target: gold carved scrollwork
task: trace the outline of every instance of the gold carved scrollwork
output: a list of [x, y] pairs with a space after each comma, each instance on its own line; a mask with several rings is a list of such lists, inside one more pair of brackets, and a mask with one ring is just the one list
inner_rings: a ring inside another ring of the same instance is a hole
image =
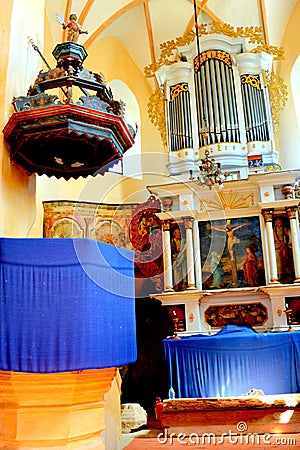
[[[284, 59], [284, 51], [282, 47], [271, 46], [264, 43], [264, 39], [261, 27], [256, 26], [246, 27], [237, 27], [235, 30], [233, 26], [228, 24], [215, 21], [213, 21], [209, 24], [202, 24], [198, 26], [198, 32], [200, 36], [211, 34], [222, 34], [226, 36], [247, 38], [250, 44], [257, 44], [257, 47], [251, 50], [251, 53], [255, 53], [264, 51], [273, 55], [275, 59]], [[159, 60], [145, 67], [144, 71], [146, 78], [150, 78], [155, 77], [155, 74], [159, 67], [163, 65], [170, 65], [177, 62], [176, 53], [178, 47], [186, 45], [194, 41], [195, 39], [195, 33], [192, 29], [191, 31], [178, 38], [164, 42], [160, 46], [160, 55]]]
[[270, 222], [272, 222], [273, 218], [274, 210], [272, 209], [264, 209], [266, 210], [262, 210], [262, 212], [261, 212], [263, 216], [265, 223]]
[[252, 87], [258, 89], [256, 90], [261, 90], [260, 80], [259, 75], [243, 74], [241, 77], [241, 83], [244, 84], [250, 84]]
[[261, 45], [260, 45], [251, 50], [251, 53], [258, 53], [262, 52], [262, 51], [273, 55], [275, 61], [276, 60], [280, 60], [284, 59], [284, 49], [281, 47], [277, 47], [265, 44]]
[[170, 100], [173, 101], [181, 92], [188, 91], [188, 83], [182, 82], [184, 83], [179, 83], [170, 87]]
[[250, 43], [259, 43], [263, 44], [263, 39], [262, 28], [257, 26], [253, 26], [242, 28], [244, 27], [237, 27], [236, 31], [230, 24], [213, 21], [210, 26], [210, 32], [212, 33], [221, 34], [232, 37], [243, 37], [248, 38]]
[[267, 71], [265, 72], [266, 78], [266, 82], [268, 86], [270, 97], [270, 102], [272, 110], [272, 117], [274, 129], [274, 134], [278, 133], [279, 127], [279, 123], [280, 115], [287, 103], [288, 97], [288, 91], [287, 86], [282, 78], [280, 77], [273, 71], [271, 72]]
[[170, 231], [171, 226], [172, 222], [171, 220], [167, 219], [161, 221], [162, 230], [165, 231]]
[[[181, 37], [179, 37], [174, 40], [167, 41], [160, 44], [160, 55], [159, 60], [145, 67], [144, 72], [146, 78], [151, 78], [155, 77], [155, 74], [159, 67], [166, 65], [171, 65], [177, 61], [176, 55], [178, 47], [187, 45], [194, 41], [195, 37], [195, 33], [192, 29], [189, 33], [187, 33]], [[203, 26], [198, 29], [203, 30]], [[205, 34], [204, 32], [201, 34]]]
[[295, 206], [289, 206], [291, 207], [286, 207], [287, 215], [288, 215], [288, 219], [296, 219], [297, 215], [296, 217], [297, 207]]
[[211, 59], [214, 59], [222, 61], [227, 65], [230, 67], [232, 66], [232, 61], [230, 55], [230, 54], [225, 51], [219, 50], [209, 50], [201, 53], [200, 58], [200, 66], [199, 64], [199, 57], [197, 56], [194, 60], [194, 68], [196, 73], [199, 69], [199, 67], [205, 62]]
[[158, 88], [150, 97], [148, 104], [148, 114], [151, 122], [157, 127], [161, 137], [164, 146], [168, 145], [167, 144], [166, 139], [166, 129], [164, 103], [165, 102], [164, 95]]

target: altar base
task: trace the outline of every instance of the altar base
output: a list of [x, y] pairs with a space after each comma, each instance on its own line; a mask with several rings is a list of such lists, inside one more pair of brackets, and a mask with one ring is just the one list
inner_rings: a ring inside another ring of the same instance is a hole
[[186, 435], [194, 434], [201, 435], [204, 433], [211, 433], [217, 436], [224, 435], [231, 433], [244, 433], [261, 434], [270, 433], [274, 434], [295, 433], [299, 432], [300, 426], [300, 394], [285, 394], [281, 395], [268, 395], [251, 397], [221, 398], [203, 398], [164, 400], [162, 412], [160, 418], [162, 427], [167, 429], [169, 436], [172, 432], [176, 435], [183, 433]]
[[[54, 450], [68, 449], [89, 450], [101, 450], [106, 448], [104, 434], [100, 435], [105, 428], [105, 404], [104, 395], [109, 392], [118, 375], [117, 368], [94, 370], [48, 374], [38, 374], [0, 371], [0, 449], [6, 450], [23, 449], [40, 450], [48, 447]], [[121, 432], [118, 428], [118, 422], [120, 411], [115, 411], [115, 417], [110, 418], [110, 421], [116, 421], [115, 433]]]

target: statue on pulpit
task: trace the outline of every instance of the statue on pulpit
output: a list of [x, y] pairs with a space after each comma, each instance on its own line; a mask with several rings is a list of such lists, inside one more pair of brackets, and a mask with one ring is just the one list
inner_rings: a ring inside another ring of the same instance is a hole
[[69, 42], [73, 42], [77, 43], [80, 34], [88, 34], [88, 31], [83, 31], [81, 27], [82, 26], [77, 23], [77, 15], [73, 13], [69, 15], [69, 20], [70, 21], [66, 22], [63, 20], [63, 16], [60, 14], [56, 14], [56, 19], [62, 26], [64, 30], [67, 29], [67, 41]]

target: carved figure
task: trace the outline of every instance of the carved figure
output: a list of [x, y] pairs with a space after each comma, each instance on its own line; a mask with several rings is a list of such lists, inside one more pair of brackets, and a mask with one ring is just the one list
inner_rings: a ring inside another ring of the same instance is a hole
[[63, 17], [62, 15], [58, 14], [56, 16], [57, 21], [62, 25], [63, 29], [67, 29], [67, 41], [72, 42], [77, 42], [80, 34], [88, 34], [88, 31], [82, 31], [81, 27], [82, 26], [77, 23], [77, 15], [73, 13], [69, 15], [69, 22], [64, 22]]

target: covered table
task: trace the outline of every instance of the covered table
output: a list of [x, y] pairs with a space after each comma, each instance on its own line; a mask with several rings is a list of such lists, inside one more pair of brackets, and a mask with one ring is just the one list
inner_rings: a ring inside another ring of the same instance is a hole
[[300, 332], [264, 333], [257, 333], [251, 328], [234, 325], [228, 325], [215, 335], [198, 335], [176, 339], [171, 338], [164, 340], [165, 359], [169, 369], [170, 377], [170, 384], [174, 387], [176, 398], [223, 397], [235, 397], [245, 395], [253, 388], [260, 389], [266, 394], [274, 394], [297, 393], [300, 389]]
[[0, 243], [1, 290], [0, 305], [0, 370], [43, 373], [69, 371], [118, 366], [135, 361], [136, 353], [133, 252], [125, 249], [87, 239], [2, 239]]

